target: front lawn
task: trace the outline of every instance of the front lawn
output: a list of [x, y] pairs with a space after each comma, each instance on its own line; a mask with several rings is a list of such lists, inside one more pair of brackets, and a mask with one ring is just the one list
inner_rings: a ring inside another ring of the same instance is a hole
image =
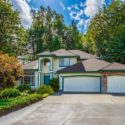
[[34, 103], [41, 100], [49, 95], [50, 94], [45, 93], [47, 94], [36, 94], [22, 95], [15, 98], [1, 99], [0, 100], [0, 116], [7, 114], [10, 112], [14, 111], [21, 108]]

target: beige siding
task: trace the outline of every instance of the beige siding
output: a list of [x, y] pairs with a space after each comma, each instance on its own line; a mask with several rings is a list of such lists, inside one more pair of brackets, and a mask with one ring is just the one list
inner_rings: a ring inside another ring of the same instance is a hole
[[[53, 66], [54, 72], [55, 72], [60, 69], [61, 69], [66, 67], [59, 67], [59, 58], [54, 58], [53, 61]], [[70, 65], [74, 65], [73, 64], [77, 63], [77, 58], [75, 57], [71, 57], [70, 60]]]

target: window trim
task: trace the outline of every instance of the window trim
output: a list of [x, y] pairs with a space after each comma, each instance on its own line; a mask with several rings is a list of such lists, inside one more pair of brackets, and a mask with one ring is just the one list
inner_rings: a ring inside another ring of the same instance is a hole
[[[59, 58], [59, 67], [69, 67], [70, 65], [70, 58], [68, 57], [63, 57], [65, 58]], [[69, 64], [67, 65], [63, 65], [65, 64], [61, 65], [60, 61], [62, 60], [60, 59], [63, 59], [64, 62], [64, 59], [69, 59]]]
[[[29, 71], [28, 73], [27, 71], [25, 75], [25, 71], [23, 77], [21, 81], [21, 84], [27, 84], [25, 81], [25, 77], [29, 77], [30, 81], [30, 83], [27, 85], [31, 86], [35, 86], [35, 72], [31, 72]], [[33, 74], [32, 75], [32, 73], [33, 73]], [[33, 82], [31, 82], [31, 81], [32, 81]]]

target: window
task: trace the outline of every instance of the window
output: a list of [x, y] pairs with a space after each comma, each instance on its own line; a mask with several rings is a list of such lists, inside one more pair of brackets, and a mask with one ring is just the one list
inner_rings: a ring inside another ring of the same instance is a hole
[[46, 59], [44, 61], [44, 66], [48, 66], [49, 68], [50, 64], [50, 60]]
[[29, 84], [30, 86], [34, 86], [35, 84], [35, 73], [32, 71], [26, 71], [25, 70], [24, 75], [21, 81], [22, 84]]
[[68, 58], [60, 58], [59, 63], [60, 68], [61, 67], [65, 67], [70, 65], [70, 59]]

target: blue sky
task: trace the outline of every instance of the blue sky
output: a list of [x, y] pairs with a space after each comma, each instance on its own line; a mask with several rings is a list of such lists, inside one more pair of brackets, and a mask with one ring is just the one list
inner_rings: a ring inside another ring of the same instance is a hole
[[92, 18], [93, 18], [100, 8], [101, 8], [105, 5], [106, 5], [110, 4], [111, 0], [11, 0], [11, 1], [14, 6], [20, 13], [21, 19], [22, 19], [22, 23], [26, 28], [30, 27], [31, 24], [32, 26], [32, 18], [30, 12], [31, 8], [38, 10], [41, 5], [45, 7], [50, 6], [51, 8], [64, 16], [64, 20], [66, 25], [70, 25], [71, 21], [71, 20], [75, 20], [77, 22], [77, 26], [80, 31], [84, 33], [87, 31], [87, 27]]

